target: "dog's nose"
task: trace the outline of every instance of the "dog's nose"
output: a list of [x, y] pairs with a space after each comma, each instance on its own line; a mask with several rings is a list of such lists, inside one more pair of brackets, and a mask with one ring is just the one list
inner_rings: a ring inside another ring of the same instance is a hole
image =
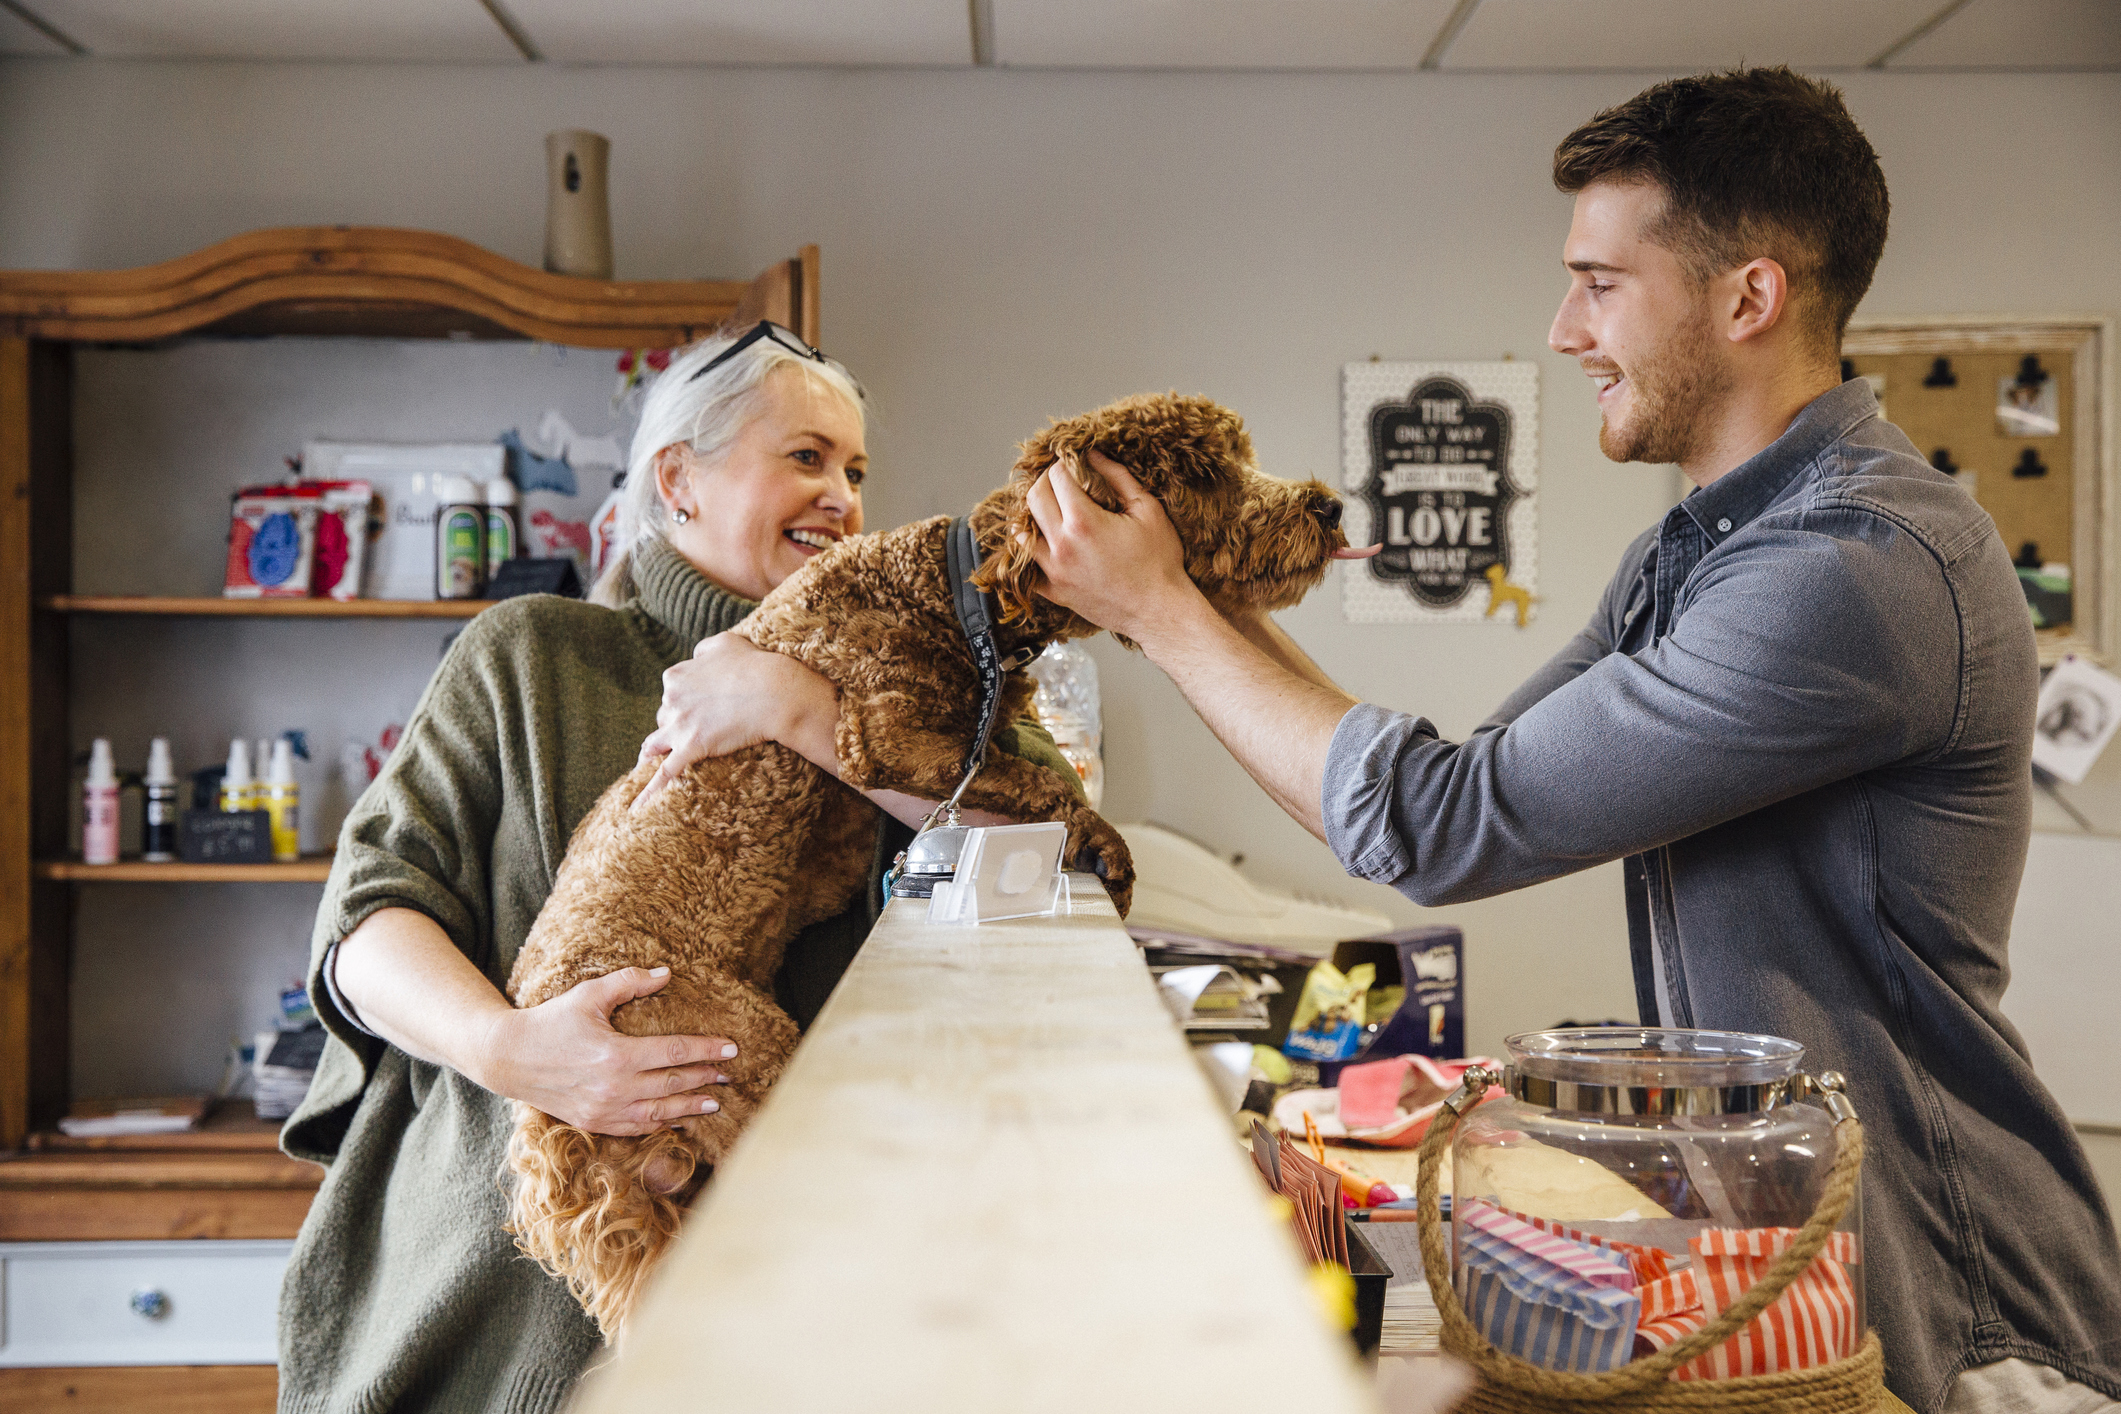
[[1313, 514], [1325, 529], [1330, 530], [1337, 528], [1342, 518], [1342, 504], [1335, 498], [1322, 498], [1313, 506]]

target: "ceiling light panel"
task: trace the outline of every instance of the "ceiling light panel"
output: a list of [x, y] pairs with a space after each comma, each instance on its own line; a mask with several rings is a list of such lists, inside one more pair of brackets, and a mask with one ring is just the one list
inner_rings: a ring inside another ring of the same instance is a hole
[[1023, 67], [1233, 69], [1414, 69], [1450, 16], [1456, 0], [1064, 0], [993, 0], [995, 54], [1000, 65]]
[[65, 57], [69, 51], [6, 9], [0, 7], [0, 56]]
[[30, 8], [99, 57], [373, 61], [522, 62], [519, 54], [477, 0], [171, 0], [35, 0]]
[[592, 5], [576, 0], [508, 0], [508, 8], [546, 57], [555, 62], [630, 64], [676, 64], [971, 65], [973, 56], [968, 0], [766, 0], [612, 0]]
[[1888, 68], [2056, 69], [2121, 69], [2121, 0], [1973, 0], [1888, 61]]
[[1728, 66], [1786, 64], [1799, 69], [1856, 68], [1867, 64], [1931, 18], [1944, 0], [1598, 0], [1483, 0], [1440, 62], [1445, 69], [1697, 71]]

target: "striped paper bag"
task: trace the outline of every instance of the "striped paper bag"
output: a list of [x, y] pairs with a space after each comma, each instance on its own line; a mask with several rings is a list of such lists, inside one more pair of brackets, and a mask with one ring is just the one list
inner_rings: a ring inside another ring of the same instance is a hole
[[1572, 1229], [1554, 1220], [1537, 1217], [1512, 1210], [1502, 1211], [1542, 1231], [1577, 1243], [1609, 1249], [1625, 1258], [1638, 1287], [1663, 1279], [1671, 1273], [1672, 1255], [1661, 1249], [1635, 1244]]
[[1628, 1267], [1608, 1254], [1544, 1233], [1484, 1203], [1468, 1203], [1460, 1258], [1461, 1302], [1472, 1324], [1497, 1348], [1547, 1369], [1584, 1373], [1610, 1371], [1631, 1357], [1640, 1305]]
[[[1859, 1255], [1854, 1235], [1837, 1231], [1803, 1274], [1757, 1318], [1720, 1347], [1674, 1372], [1675, 1380], [1710, 1380], [1812, 1368], [1850, 1357], [1858, 1345], [1856, 1293], [1851, 1269]], [[1654, 1348], [1660, 1348], [1712, 1321], [1762, 1277], [1797, 1236], [1796, 1228], [1708, 1229], [1689, 1241], [1693, 1266], [1644, 1291], [1639, 1334]]]

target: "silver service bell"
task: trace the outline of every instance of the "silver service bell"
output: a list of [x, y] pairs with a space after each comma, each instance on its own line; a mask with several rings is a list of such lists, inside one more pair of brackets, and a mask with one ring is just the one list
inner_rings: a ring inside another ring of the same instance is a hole
[[951, 807], [944, 822], [930, 826], [913, 839], [904, 852], [899, 874], [892, 887], [893, 894], [911, 897], [931, 897], [935, 882], [948, 880], [955, 874], [968, 834], [968, 828], [962, 824], [956, 809]]

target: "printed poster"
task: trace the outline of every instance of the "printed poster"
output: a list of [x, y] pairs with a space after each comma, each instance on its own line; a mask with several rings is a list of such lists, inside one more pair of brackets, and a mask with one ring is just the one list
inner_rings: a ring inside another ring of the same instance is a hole
[[1343, 578], [1345, 614], [1350, 622], [1529, 622], [1537, 602], [1537, 541], [1538, 369], [1536, 363], [1507, 361], [1458, 363], [1352, 363], [1343, 368], [1344, 523], [1351, 545], [1384, 544], [1381, 554], [1351, 565]]

